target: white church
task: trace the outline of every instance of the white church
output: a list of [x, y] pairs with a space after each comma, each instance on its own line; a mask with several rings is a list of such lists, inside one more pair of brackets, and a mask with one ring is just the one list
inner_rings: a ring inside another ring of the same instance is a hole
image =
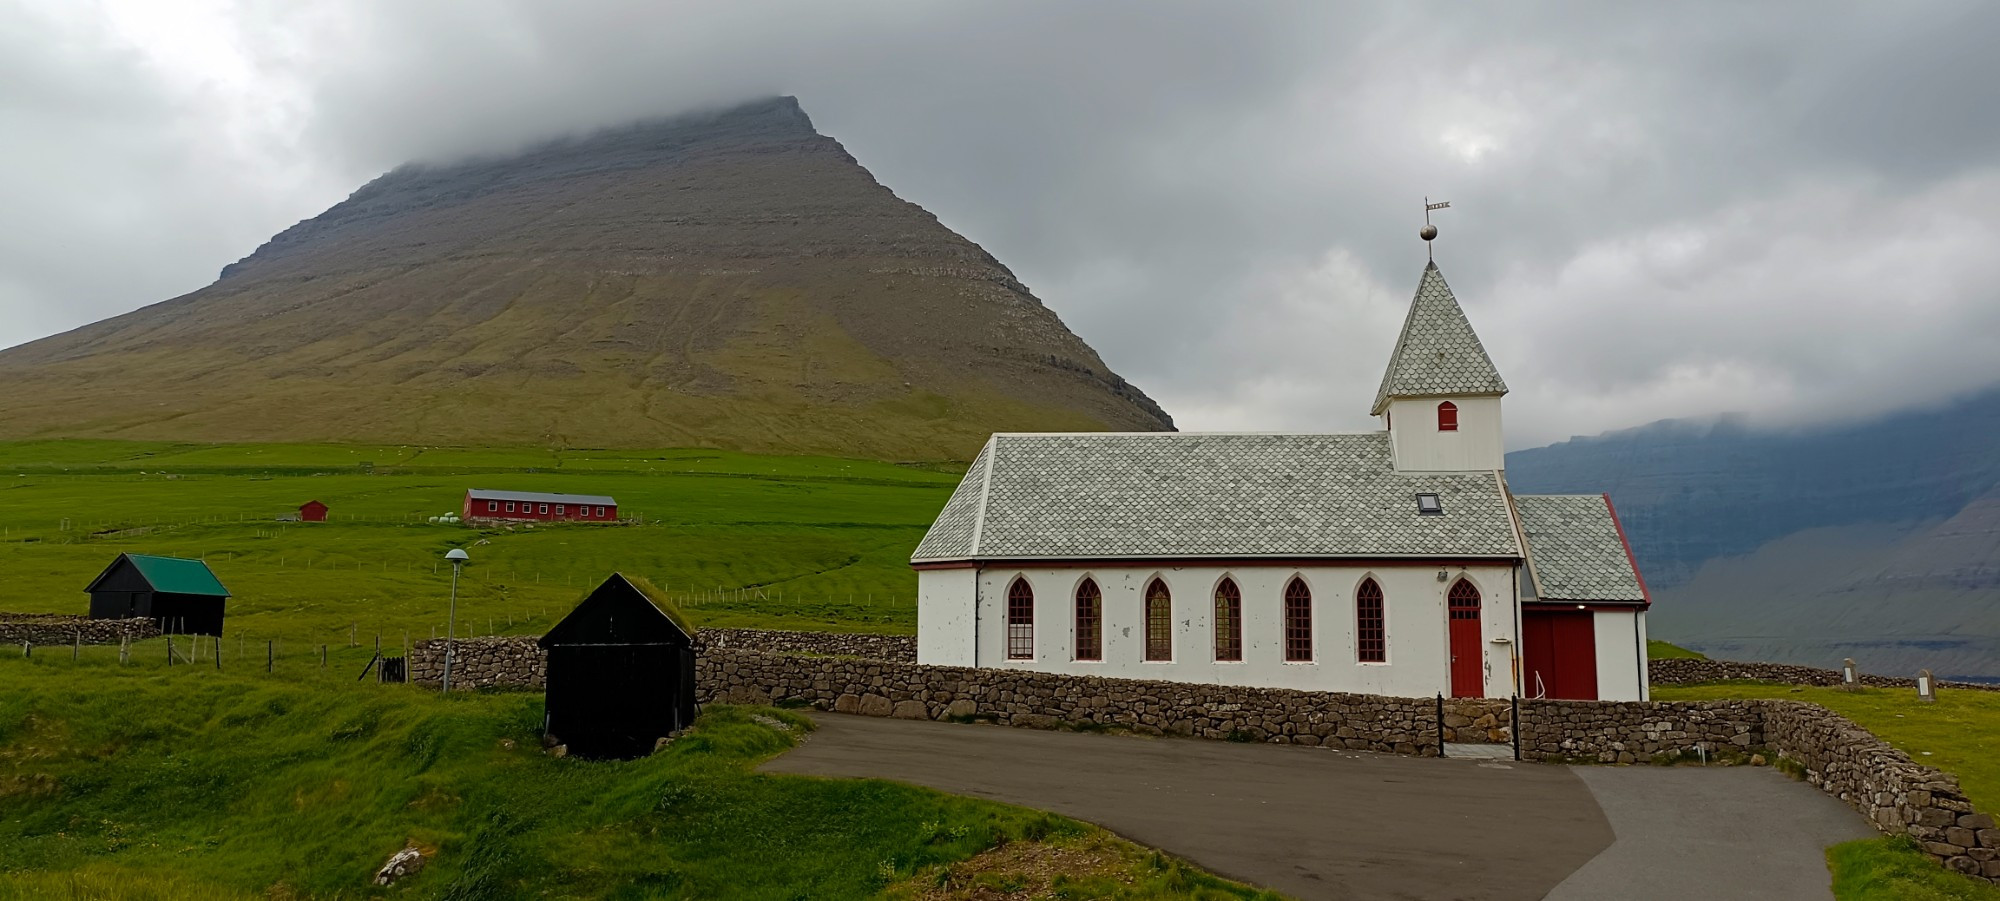
[[912, 556], [919, 578], [919, 662], [928, 664], [1403, 696], [1647, 699], [1646, 616], [1650, 599], [1608, 495], [1515, 496], [1504, 475], [1502, 400], [1508, 389], [1434, 263], [1425, 269], [1372, 409], [1382, 430], [1339, 434], [1175, 433], [1001, 433], [990, 438]]

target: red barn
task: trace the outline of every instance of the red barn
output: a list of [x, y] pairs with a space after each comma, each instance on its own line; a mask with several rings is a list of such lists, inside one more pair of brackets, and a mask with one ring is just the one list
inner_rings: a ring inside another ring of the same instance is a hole
[[326, 521], [328, 506], [316, 500], [312, 500], [304, 504], [299, 508], [298, 517], [300, 521], [309, 522], [322, 522]]
[[472, 489], [467, 491], [462, 518], [469, 520], [559, 521], [611, 522], [617, 520], [617, 504], [613, 498], [606, 496]]

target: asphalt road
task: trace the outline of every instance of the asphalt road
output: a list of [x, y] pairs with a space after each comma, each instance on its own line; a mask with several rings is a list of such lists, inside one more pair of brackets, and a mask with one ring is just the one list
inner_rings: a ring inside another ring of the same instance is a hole
[[1593, 901], [1597, 899], [1654, 897], [1698, 901], [1752, 899], [1775, 901], [1830, 901], [1833, 897], [1823, 849], [1830, 844], [1877, 835], [1858, 814], [1831, 796], [1765, 768], [1579, 767], [1574, 772], [1590, 787], [1617, 834], [1612, 845], [1555, 888], [1549, 901]]
[[1545, 766], [1492, 760], [1428, 759], [1284, 746], [1083, 734], [820, 714], [818, 730], [800, 747], [765, 764], [765, 771], [827, 776], [881, 778], [1063, 813], [1193, 861], [1207, 870], [1304, 899], [1775, 899], [1831, 899], [1823, 847], [1872, 833], [1860, 817], [1832, 798], [1764, 769]]
[[1299, 747], [1085, 734], [823, 714], [815, 716], [820, 728], [802, 746], [764, 765], [765, 771], [890, 779], [1062, 813], [1194, 861], [1207, 870], [1305, 899], [1538, 899], [1612, 842], [1612, 830], [1582, 781], [1566, 768], [1466, 760], [1430, 760]]

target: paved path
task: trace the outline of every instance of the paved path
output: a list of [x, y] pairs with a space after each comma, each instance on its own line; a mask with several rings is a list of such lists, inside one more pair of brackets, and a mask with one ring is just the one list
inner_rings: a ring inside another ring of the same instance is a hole
[[765, 771], [891, 779], [1063, 813], [1192, 860], [1208, 870], [1306, 899], [1760, 899], [1830, 899], [1823, 846], [1871, 833], [1858, 816], [1834, 799], [1765, 769], [1563, 767], [1474, 759], [1424, 759], [1296, 747], [1082, 734], [818, 714], [820, 729], [798, 748], [765, 764]]
[[1615, 843], [1560, 884], [1549, 896], [1550, 901], [1592, 901], [1609, 898], [1670, 897], [1684, 901], [1763, 899], [1774, 901], [1830, 901], [1833, 897], [1823, 849], [1828, 845], [1876, 834], [1858, 814], [1836, 799], [1766, 768], [1578, 767], [1574, 772], [1590, 787], [1616, 832]]
[[1097, 823], [1132, 840], [1186, 857], [1212, 872], [1266, 886], [1302, 899], [1538, 899], [1610, 843], [1613, 833], [1582, 781], [1565, 768], [1482, 761], [1421, 759], [1297, 747], [1082, 734], [819, 714], [819, 729], [802, 746], [764, 765], [767, 771], [891, 779], [1053, 811]]

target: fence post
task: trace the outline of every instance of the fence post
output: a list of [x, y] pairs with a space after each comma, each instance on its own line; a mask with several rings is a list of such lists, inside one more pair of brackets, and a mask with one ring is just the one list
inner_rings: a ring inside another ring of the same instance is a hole
[[80, 654], [81, 634], [79, 630], [75, 635], [75, 640], [73, 646], [73, 654], [72, 659], [75, 663], [79, 658]]
[[1446, 755], [1444, 731], [1444, 701], [1441, 691], [1436, 695], [1436, 725], [1439, 757], [1443, 759]]
[[173, 641], [171, 633], [165, 636], [166, 640], [167, 664], [170, 668], [173, 664]]
[[1518, 762], [1521, 758], [1521, 731], [1519, 709], [1520, 697], [1516, 694], [1511, 697], [1510, 726], [1513, 748], [1513, 756]]
[[221, 639], [218, 635], [212, 643], [212, 655], [215, 668], [218, 672], [222, 669], [220, 662], [220, 647]]
[[125, 664], [129, 663], [130, 636], [129, 631], [121, 636], [121, 642], [119, 660], [121, 664]]
[[267, 639], [267, 673], [272, 673], [274, 664], [274, 640]]
[[27, 640], [23, 640], [23, 653], [24, 659], [31, 657], [31, 642]]
[[351, 624], [350, 633], [350, 647], [358, 647], [358, 622]]
[[327, 646], [323, 644], [319, 647], [321, 660], [320, 665], [323, 670], [327, 665]]

